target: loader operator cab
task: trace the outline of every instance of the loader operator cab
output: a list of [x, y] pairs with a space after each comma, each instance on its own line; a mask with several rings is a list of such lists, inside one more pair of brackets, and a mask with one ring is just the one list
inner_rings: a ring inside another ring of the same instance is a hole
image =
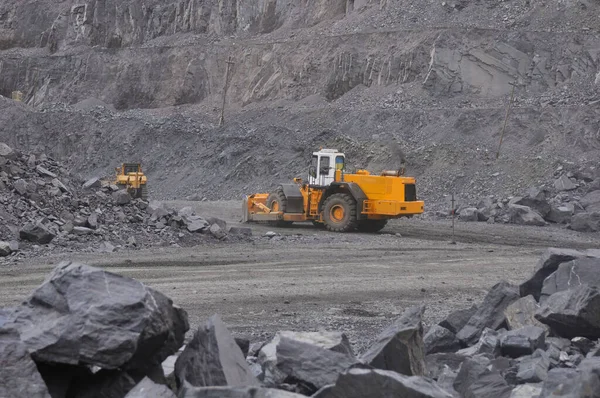
[[309, 185], [327, 186], [334, 182], [336, 170], [344, 170], [345, 162], [345, 155], [334, 149], [322, 149], [318, 152], [314, 152], [312, 157], [311, 164], [309, 168]]

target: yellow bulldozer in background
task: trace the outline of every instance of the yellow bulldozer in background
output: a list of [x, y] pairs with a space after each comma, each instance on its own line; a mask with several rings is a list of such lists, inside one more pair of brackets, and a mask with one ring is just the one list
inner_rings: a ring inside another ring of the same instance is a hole
[[294, 184], [282, 184], [272, 193], [259, 193], [244, 197], [243, 204], [243, 222], [269, 222], [280, 227], [296, 222], [312, 221], [316, 225], [324, 225], [328, 230], [336, 232], [348, 232], [354, 230], [365, 232], [377, 232], [386, 226], [387, 220], [424, 213], [424, 201], [417, 201], [415, 178], [405, 177], [403, 167], [399, 170], [384, 171], [379, 175], [373, 175], [364, 169], [352, 174], [345, 173], [345, 155], [334, 149], [322, 149], [313, 154], [307, 183], [299, 178], [294, 179]]
[[140, 198], [146, 201], [148, 197], [147, 182], [147, 178], [144, 174], [140, 163], [124, 163], [119, 167], [115, 168], [116, 174], [113, 184], [114, 184], [121, 189], [127, 189], [127, 190], [133, 198]]

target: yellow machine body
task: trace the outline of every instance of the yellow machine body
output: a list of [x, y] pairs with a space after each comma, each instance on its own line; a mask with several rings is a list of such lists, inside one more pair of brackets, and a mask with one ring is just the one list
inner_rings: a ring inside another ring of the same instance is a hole
[[114, 184], [123, 189], [127, 189], [133, 197], [138, 198], [147, 199], [147, 178], [144, 174], [141, 165], [138, 163], [124, 163], [119, 167], [115, 168], [116, 174], [115, 178], [113, 181]]
[[[243, 221], [248, 222], [268, 222], [282, 226], [295, 222], [311, 221], [315, 224], [323, 224], [332, 231], [345, 232], [355, 229], [373, 232], [383, 228], [387, 220], [421, 214], [424, 210], [424, 202], [416, 199], [416, 178], [403, 176], [401, 171], [385, 171], [378, 175], [373, 175], [364, 169], [352, 174], [344, 174], [342, 160], [331, 168], [330, 181], [314, 172], [309, 174], [309, 182], [305, 182], [300, 179], [294, 179], [294, 184], [283, 184], [273, 193], [258, 193], [245, 197], [243, 203]], [[324, 154], [339, 158], [344, 155], [332, 150]], [[324, 175], [330, 171], [325, 167], [320, 170]], [[317, 164], [321, 164], [320, 157]]]

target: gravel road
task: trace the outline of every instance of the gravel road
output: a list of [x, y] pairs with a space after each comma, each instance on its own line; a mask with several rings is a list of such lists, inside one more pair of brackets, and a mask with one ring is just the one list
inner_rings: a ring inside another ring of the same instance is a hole
[[[78, 254], [30, 259], [16, 266], [0, 268], [0, 306], [15, 305], [41, 282], [47, 273], [61, 260], [70, 259], [108, 268], [112, 271], [138, 279], [163, 292], [188, 311], [192, 328], [214, 313], [219, 313], [236, 334], [249, 336], [253, 341], [266, 339], [279, 329], [312, 330], [324, 329], [345, 331], [359, 352], [377, 332], [408, 306], [423, 303], [427, 305], [426, 324], [437, 322], [454, 309], [470, 306], [480, 300], [488, 288], [503, 279], [517, 283], [529, 276], [541, 252], [548, 246], [585, 248], [598, 247], [598, 234], [583, 235], [556, 228], [528, 228], [480, 223], [458, 224], [456, 230], [456, 244], [451, 244], [449, 222], [394, 221], [380, 234], [335, 234], [302, 225], [293, 228], [275, 229], [265, 225], [252, 225], [255, 241], [248, 243], [214, 244], [185, 249], [168, 247], [142, 251], [107, 254]], [[239, 204], [230, 202], [203, 203], [169, 202], [174, 206], [195, 205], [199, 213], [218, 216], [233, 224], [239, 221]], [[263, 236], [270, 229], [280, 234], [270, 239]]]

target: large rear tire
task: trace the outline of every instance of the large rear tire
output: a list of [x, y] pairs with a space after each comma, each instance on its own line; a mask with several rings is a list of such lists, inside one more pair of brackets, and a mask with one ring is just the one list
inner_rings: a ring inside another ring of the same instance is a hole
[[[267, 198], [266, 205], [273, 212], [280, 212], [285, 213], [287, 209], [287, 198], [286, 198], [282, 188], [278, 188], [275, 192], [271, 193]], [[280, 227], [284, 227], [289, 226], [293, 223], [289, 221], [277, 220], [279, 221], [270, 221], [269, 224], [275, 226]]]
[[326, 199], [323, 205], [323, 216], [326, 228], [330, 231], [335, 232], [348, 232], [354, 230], [357, 226], [357, 206], [355, 200], [351, 195], [342, 193], [332, 195]]
[[357, 230], [361, 232], [372, 233], [377, 232], [383, 229], [387, 224], [387, 220], [362, 220], [358, 222]]

